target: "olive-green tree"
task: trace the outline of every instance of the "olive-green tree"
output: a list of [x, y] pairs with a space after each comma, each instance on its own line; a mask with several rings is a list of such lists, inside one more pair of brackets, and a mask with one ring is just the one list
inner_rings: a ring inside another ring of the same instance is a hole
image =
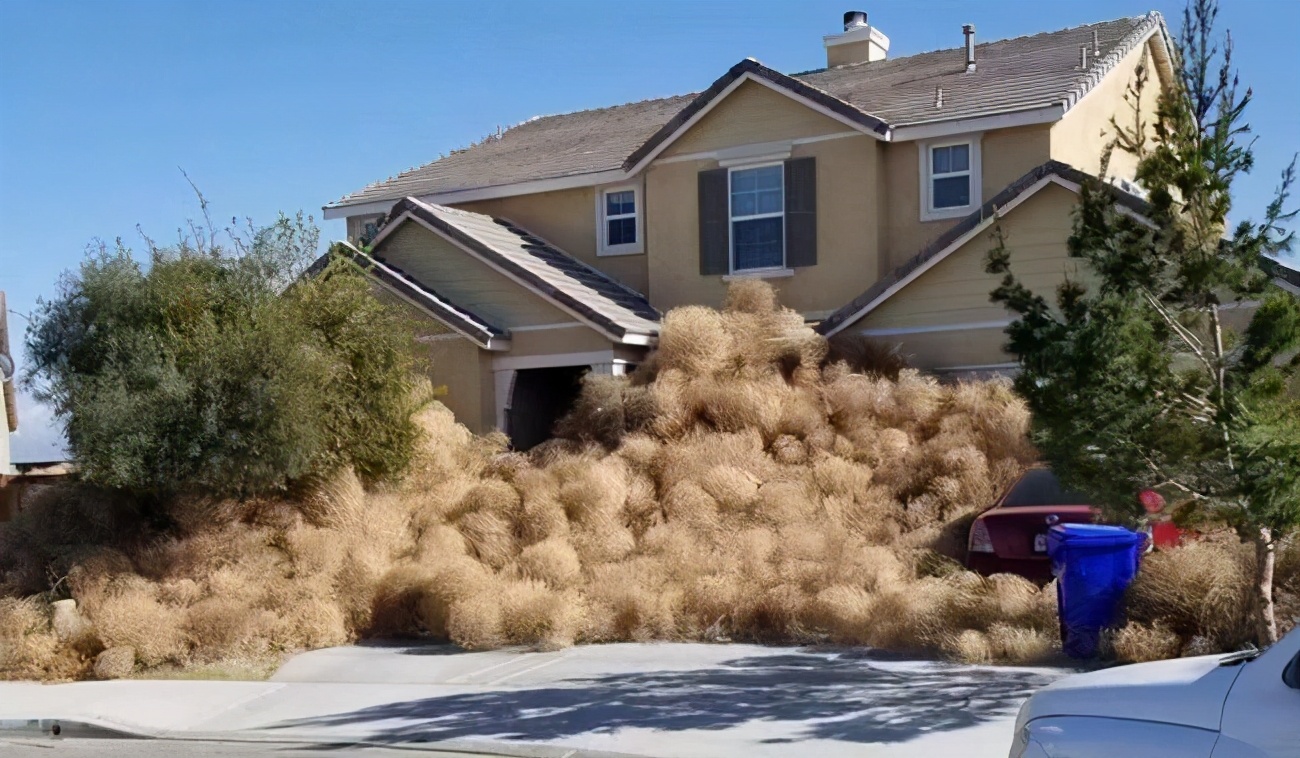
[[61, 280], [58, 296], [40, 304], [27, 333], [28, 381], [65, 426], [70, 453], [88, 482], [147, 496], [159, 504], [180, 493], [248, 496], [283, 490], [300, 480], [349, 465], [369, 479], [396, 476], [409, 464], [419, 434], [411, 416], [419, 406], [411, 329], [401, 315], [375, 298], [364, 275], [342, 255], [306, 273], [317, 252], [318, 231], [302, 214], [222, 239], [221, 234], [195, 229], [174, 246], [151, 245], [145, 261], [121, 244], [101, 247]]
[[[1161, 490], [1176, 508], [1230, 525], [1257, 549], [1258, 639], [1266, 644], [1277, 639], [1272, 596], [1273, 546], [1300, 523], [1300, 301], [1271, 284], [1263, 257], [1285, 252], [1293, 239], [1285, 227], [1296, 215], [1285, 210], [1296, 162], [1283, 171], [1281, 186], [1259, 221], [1228, 222], [1234, 180], [1255, 166], [1244, 115], [1251, 98], [1233, 74], [1230, 36], [1218, 48], [1213, 30], [1217, 9], [1213, 0], [1190, 0], [1177, 46], [1175, 81], [1161, 95], [1153, 124], [1114, 125], [1117, 137], [1111, 148], [1138, 156], [1137, 180], [1148, 196], [1140, 213], [1116, 203], [1115, 189], [1098, 181], [1084, 185], [1069, 245], [1069, 255], [1087, 262], [1093, 280], [1062, 283], [1051, 302], [1019, 281], [1011, 269], [1009, 250], [999, 233], [987, 269], [1004, 277], [991, 297], [1019, 315], [1008, 329], [1010, 350], [1020, 361], [1017, 387], [1033, 410], [1033, 439], [1047, 459], [1068, 485], [1094, 492], [1112, 516], [1136, 518], [1136, 492], [1146, 487]], [[1235, 331], [1229, 325], [1229, 311], [1250, 313], [1249, 325]], [[1137, 112], [1148, 73], [1140, 72], [1130, 96]]]

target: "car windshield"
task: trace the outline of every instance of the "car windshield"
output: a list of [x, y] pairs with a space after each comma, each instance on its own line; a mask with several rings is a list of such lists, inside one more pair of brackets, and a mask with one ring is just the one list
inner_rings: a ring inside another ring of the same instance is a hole
[[1081, 493], [1064, 490], [1056, 476], [1048, 469], [1031, 469], [1016, 482], [1003, 500], [1002, 507], [1056, 506], [1061, 505], [1088, 505], [1090, 498]]

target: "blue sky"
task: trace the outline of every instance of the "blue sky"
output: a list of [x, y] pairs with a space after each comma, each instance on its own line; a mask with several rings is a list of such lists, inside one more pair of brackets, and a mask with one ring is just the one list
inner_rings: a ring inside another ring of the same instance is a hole
[[[846, 0], [606, 2], [358, 2], [316, 1], [0, 0], [0, 154], [0, 284], [15, 312], [30, 312], [38, 296], [51, 296], [60, 272], [76, 266], [93, 240], [120, 237], [139, 248], [136, 225], [163, 242], [199, 210], [180, 168], [184, 169], [210, 200], [215, 220], [250, 217], [265, 224], [281, 211], [313, 213], [331, 199], [536, 115], [559, 113], [702, 89], [737, 61], [750, 55], [781, 71], [801, 71], [825, 65], [820, 36], [838, 31], [842, 12], [860, 6], [891, 40], [891, 57], [962, 45], [961, 24], [975, 23], [980, 40], [1013, 37], [1159, 9], [1176, 29], [1183, 3], [1160, 0], [1094, 0], [1090, 2], [923, 0], [873, 4]], [[1300, 90], [1294, 65], [1300, 4], [1294, 0], [1228, 0], [1220, 19], [1234, 33], [1241, 76], [1257, 93], [1250, 119], [1258, 134], [1256, 173], [1239, 182], [1238, 213], [1255, 213], [1267, 200], [1281, 168], [1300, 147]], [[57, 458], [60, 439], [46, 411], [20, 397], [21, 430], [12, 440], [15, 461]], [[343, 235], [341, 220], [321, 223], [325, 241]], [[10, 315], [11, 338], [21, 344], [24, 318]]]

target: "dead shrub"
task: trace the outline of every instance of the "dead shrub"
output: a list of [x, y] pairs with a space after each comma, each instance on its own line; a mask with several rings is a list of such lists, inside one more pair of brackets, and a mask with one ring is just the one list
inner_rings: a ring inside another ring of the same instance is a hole
[[96, 657], [93, 667], [93, 672], [96, 678], [103, 680], [119, 679], [129, 676], [134, 670], [136, 655], [133, 649], [125, 647], [114, 647], [103, 651]]
[[729, 283], [723, 311], [735, 313], [758, 314], [769, 314], [777, 311], [779, 307], [775, 290], [770, 283], [756, 279], [742, 279]]
[[[970, 515], [1029, 461], [1026, 408], [1003, 383], [940, 385], [879, 352], [873, 360], [837, 353], [761, 281], [732, 285], [724, 313], [701, 307], [675, 308], [665, 318], [658, 347], [629, 378], [588, 377], [572, 413], [557, 425], [559, 436], [526, 453], [509, 453], [503, 435], [473, 436], [437, 403], [418, 417], [426, 442], [402, 483], [367, 492], [350, 470], [286, 498], [241, 502], [185, 501], [181, 528], [158, 531], [130, 501], [70, 488], [46, 497], [43, 511], [0, 526], [0, 590], [10, 595], [48, 592], [51, 576], [60, 577], [95, 629], [95, 645], [73, 646], [69, 624], [52, 631], [48, 605], [5, 600], [0, 605], [0, 674], [48, 677], [86, 673], [100, 644], [142, 668], [233, 658], [272, 661], [286, 651], [376, 637], [407, 636], [448, 640], [473, 650], [520, 644], [548, 648], [577, 642], [687, 639], [860, 644], [982, 661], [1036, 662], [1055, 647], [1054, 595], [1012, 577], [979, 578], [946, 556], [959, 557]], [[1216, 596], [1215, 609], [1231, 609], [1232, 592], [1204, 578], [1195, 591]]]
[[[555, 425], [555, 436], [576, 441], [598, 443], [612, 450], [619, 445], [626, 428], [623, 392], [624, 378], [589, 374], [582, 379], [582, 387], [568, 414]], [[642, 396], [649, 394], [641, 391]]]
[[830, 339], [826, 360], [828, 364], [842, 363], [849, 372], [883, 377], [893, 380], [897, 379], [900, 371], [908, 367], [907, 361], [895, 345], [861, 335], [841, 332]]
[[1182, 646], [1179, 635], [1159, 621], [1152, 625], [1131, 622], [1109, 636], [1109, 645], [1115, 659], [1127, 663], [1145, 662], [1177, 657]]
[[731, 350], [731, 336], [725, 328], [722, 315], [716, 311], [702, 306], [686, 306], [671, 310], [664, 316], [657, 352], [658, 371], [676, 369], [693, 378], [709, 376], [722, 368]]
[[512, 522], [499, 512], [480, 510], [468, 514], [459, 520], [457, 526], [470, 548], [472, 555], [478, 560], [494, 569], [500, 569], [514, 556], [515, 544]]
[[1198, 634], [1207, 638], [1221, 650], [1234, 650], [1253, 636], [1251, 621], [1251, 581], [1254, 557], [1250, 547], [1231, 538], [1227, 540], [1208, 540], [1150, 554], [1144, 558], [1137, 576], [1126, 594], [1127, 617], [1132, 621], [1148, 625], [1160, 624], [1184, 640]]
[[577, 553], [569, 543], [561, 539], [549, 539], [524, 548], [515, 563], [520, 577], [542, 582], [555, 589], [566, 589], [575, 585], [581, 578], [581, 565]]
[[135, 649], [138, 662], [146, 667], [169, 663], [184, 664], [186, 649], [186, 641], [178, 615], [158, 601], [153, 587], [146, 581], [137, 577], [130, 577], [109, 590], [107, 595], [94, 607], [86, 609], [105, 648], [128, 647]]

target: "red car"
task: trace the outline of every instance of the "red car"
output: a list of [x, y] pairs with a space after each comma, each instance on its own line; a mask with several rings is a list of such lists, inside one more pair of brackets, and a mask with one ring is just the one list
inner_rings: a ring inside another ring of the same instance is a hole
[[1034, 581], [1046, 582], [1051, 579], [1051, 564], [1047, 554], [1047, 531], [1053, 525], [1059, 523], [1093, 523], [1099, 519], [1100, 511], [1088, 503], [1084, 495], [1063, 490], [1057, 477], [1047, 468], [1032, 468], [1018, 480], [986, 511], [975, 519], [969, 534], [967, 566], [980, 574], [1014, 573]]

